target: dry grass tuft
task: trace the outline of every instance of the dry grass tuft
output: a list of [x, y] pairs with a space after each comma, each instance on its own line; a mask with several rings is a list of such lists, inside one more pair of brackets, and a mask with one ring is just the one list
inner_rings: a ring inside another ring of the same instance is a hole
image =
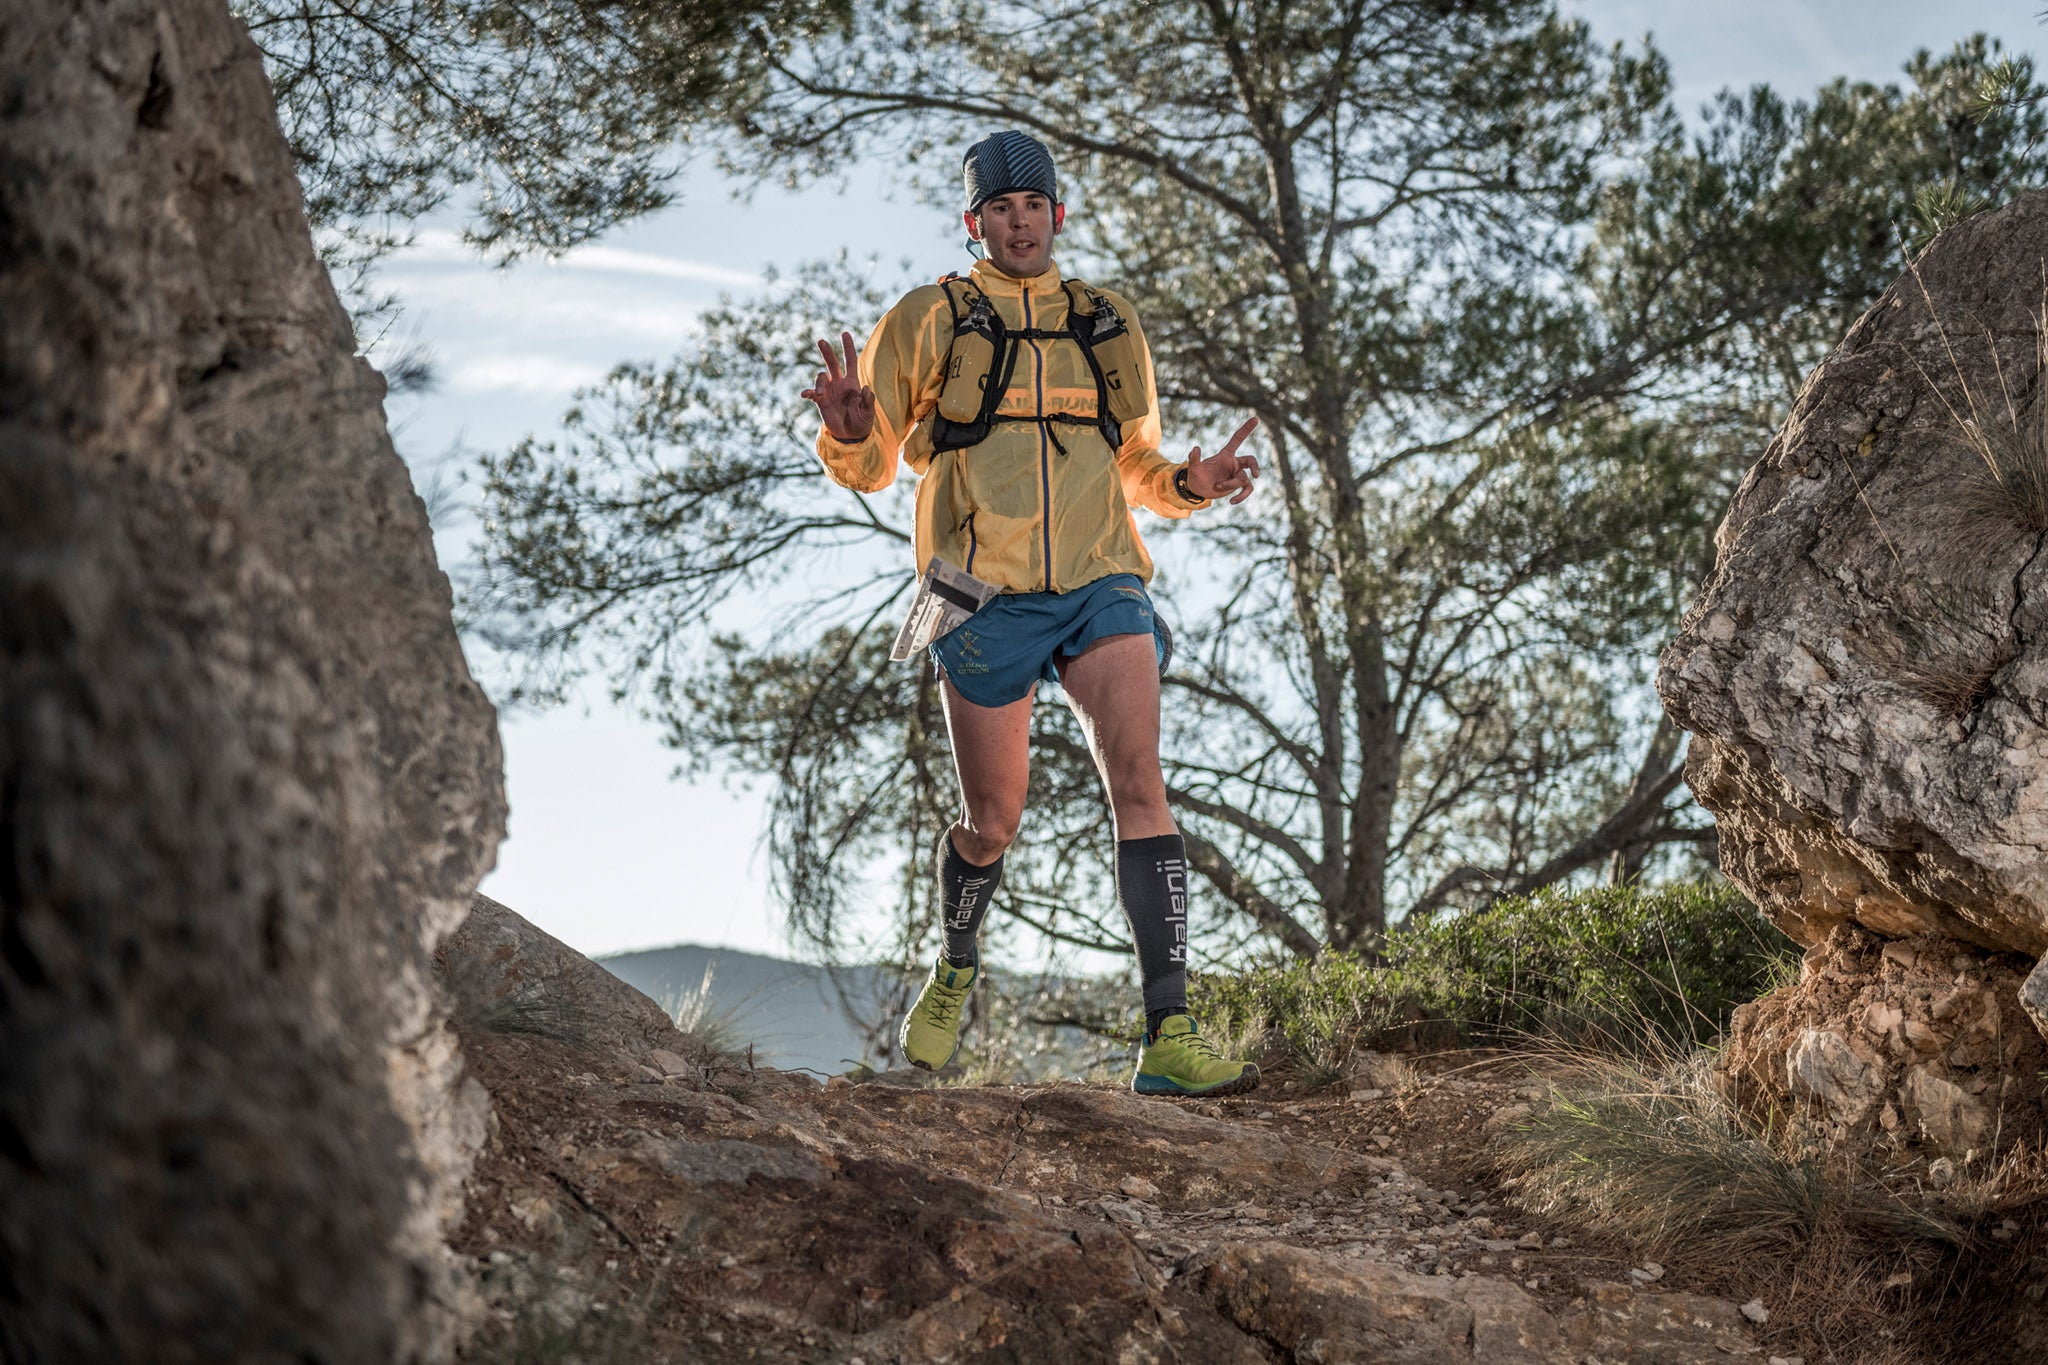
[[1993, 677], [2017, 655], [2017, 643], [2002, 623], [1984, 619], [1985, 593], [1972, 583], [1990, 566], [2008, 564], [2015, 546], [2048, 534], [2048, 269], [2044, 264], [2042, 304], [2035, 317], [2033, 374], [2008, 376], [1996, 336], [1983, 336], [1997, 390], [1981, 393], [1963, 370], [1952, 339], [1913, 262], [1908, 269], [1926, 300], [1954, 378], [1954, 396], [1913, 357], [1911, 361], [1950, 418], [1947, 439], [1960, 453], [1959, 467], [1915, 513], [1918, 543], [1932, 548], [1927, 559], [1908, 567], [1880, 521], [1878, 528], [1899, 567], [1921, 572], [1894, 605], [1894, 638], [1877, 641], [1874, 649], [1892, 678], [1951, 717], [1964, 718], [1991, 694]]
[[1887, 1172], [1811, 1144], [1793, 1123], [1751, 1127], [1724, 1101], [1713, 1083], [1710, 1052], [1668, 1052], [1646, 1060], [1574, 1053], [1549, 1105], [1502, 1137], [1499, 1159], [1518, 1201], [1530, 1211], [1683, 1269], [1701, 1291], [1766, 1299], [1774, 1316], [1766, 1335], [1773, 1352], [1806, 1352], [1810, 1359], [1874, 1362], [2003, 1360], [2016, 1340], [2048, 1337], [2038, 1298], [2030, 1300], [2032, 1242], [2048, 1245], [2048, 1158], [2034, 1149], [2016, 1149], [1937, 1188], [1921, 1175]]
[[1904, 600], [1894, 605], [1893, 636], [1877, 640], [1873, 650], [1892, 679], [1954, 719], [1966, 717], [1991, 694], [1994, 677], [2017, 655], [2017, 641], [2007, 633], [1995, 633], [1978, 623], [1983, 607], [1981, 594], [1969, 593], [1937, 579], [1910, 586]]
[[1953, 504], [1958, 511], [1978, 513], [1985, 527], [1986, 544], [1957, 546], [1959, 554], [1994, 547], [1995, 523], [2001, 519], [2029, 536], [2048, 532], [2048, 402], [2043, 402], [2037, 388], [2048, 371], [2048, 286], [2044, 286], [2043, 305], [2036, 318], [2035, 393], [2031, 401], [2019, 401], [2003, 369], [1995, 338], [1986, 338], [2000, 393], [1979, 397], [1963, 382], [1963, 409], [1949, 408], [1960, 442], [1976, 460], [1970, 474], [1955, 490]]
[[698, 986], [661, 1002], [676, 1028], [694, 1042], [704, 1053], [727, 1059], [752, 1054], [744, 1018], [744, 1002], [730, 1005], [715, 1004], [713, 994], [716, 959], [707, 961]]
[[1880, 1184], [1804, 1148], [1789, 1130], [1765, 1135], [1748, 1130], [1711, 1082], [1710, 1053], [1645, 1063], [1613, 1057], [1585, 1057], [1579, 1061], [1579, 1079], [1559, 1089], [1549, 1107], [1508, 1137], [1503, 1155], [1520, 1174], [1519, 1195], [1532, 1208], [1615, 1234], [1634, 1244], [1711, 1261], [1735, 1262], [1799, 1249], [1830, 1233], [1892, 1245], [1923, 1243], [1953, 1247], [1968, 1241], [1961, 1222], [1903, 1200]]

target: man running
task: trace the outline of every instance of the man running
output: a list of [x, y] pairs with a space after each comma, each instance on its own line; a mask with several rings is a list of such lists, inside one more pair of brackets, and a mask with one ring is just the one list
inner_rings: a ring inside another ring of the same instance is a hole
[[963, 812], [938, 850], [945, 945], [900, 1031], [900, 1049], [914, 1066], [938, 1070], [955, 1055], [962, 1007], [978, 974], [976, 938], [1024, 812], [1032, 699], [1039, 681], [1059, 681], [1090, 745], [1114, 812], [1117, 888], [1140, 964], [1147, 1029], [1132, 1089], [1147, 1094], [1218, 1096], [1256, 1088], [1257, 1066], [1223, 1057], [1186, 1012], [1187, 863], [1183, 842], [1169, 811], [1158, 751], [1164, 638], [1145, 588], [1154, 570], [1130, 514], [1133, 505], [1176, 519], [1223, 496], [1239, 503], [1252, 492], [1259, 465], [1237, 451], [1257, 421], [1247, 421], [1215, 456], [1166, 459], [1151, 362], [1134, 310], [1121, 296], [1062, 278], [1051, 257], [1065, 215], [1050, 151], [1030, 135], [1005, 130], [975, 143], [964, 156], [965, 229], [986, 251], [967, 276], [912, 290], [884, 316], [857, 357], [851, 333], [819, 345], [826, 368], [805, 392], [824, 418], [817, 449], [830, 476], [843, 487], [871, 493], [894, 481], [900, 459], [919, 476], [914, 534], [919, 568], [937, 558], [1001, 590], [999, 595], [929, 647], [939, 669]]

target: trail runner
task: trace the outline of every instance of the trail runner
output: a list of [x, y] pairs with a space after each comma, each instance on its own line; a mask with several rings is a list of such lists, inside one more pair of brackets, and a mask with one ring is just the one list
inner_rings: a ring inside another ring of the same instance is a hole
[[1134, 310], [1122, 296], [1062, 277], [1051, 256], [1066, 215], [1049, 149], [1023, 132], [1000, 131], [975, 143], [964, 156], [965, 229], [986, 251], [967, 276], [913, 289], [883, 317], [858, 355], [850, 332], [819, 344], [825, 367], [805, 394], [822, 413], [818, 455], [840, 486], [871, 493], [892, 483], [901, 461], [918, 475], [914, 542], [920, 569], [937, 559], [995, 595], [928, 648], [938, 668], [963, 809], [938, 849], [944, 948], [900, 1028], [899, 1047], [912, 1065], [936, 1071], [956, 1053], [962, 1008], [978, 975], [977, 936], [1025, 810], [1033, 697], [1039, 681], [1060, 683], [1094, 754], [1115, 817], [1117, 890], [1140, 965], [1147, 1028], [1131, 1087], [1142, 1095], [1227, 1095], [1257, 1088], [1257, 1065], [1224, 1057], [1188, 1014], [1186, 996], [1188, 866], [1183, 841], [1169, 810], [1159, 757], [1160, 679], [1168, 643], [1145, 589], [1154, 569], [1130, 515], [1133, 505], [1175, 519], [1217, 500], [1244, 501], [1260, 471], [1256, 459], [1238, 451], [1257, 423], [1248, 419], [1216, 454], [1175, 463], [1161, 453], [1161, 424], [1149, 353]]

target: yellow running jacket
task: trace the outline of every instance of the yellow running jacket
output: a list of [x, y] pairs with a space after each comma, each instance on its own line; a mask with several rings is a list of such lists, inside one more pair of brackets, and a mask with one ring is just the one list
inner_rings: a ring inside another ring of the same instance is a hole
[[[1094, 425], [995, 422], [985, 440], [968, 448], [935, 452], [927, 423], [938, 401], [955, 318], [942, 285], [914, 288], [879, 321], [858, 359], [859, 378], [874, 392], [875, 422], [867, 440], [844, 444], [821, 429], [817, 450], [833, 481], [860, 492], [878, 491], [895, 480], [899, 458], [919, 476], [915, 524], [916, 568], [921, 572], [934, 554], [1011, 593], [1071, 591], [1110, 574], [1131, 573], [1148, 582], [1154, 569], [1133, 522], [1132, 506], [1177, 519], [1203, 504], [1179, 496], [1173, 478], [1180, 465], [1160, 453], [1161, 424], [1151, 362], [1134, 310], [1120, 295], [1099, 289], [1126, 321], [1141, 357], [1148, 407], [1142, 419], [1125, 422], [1120, 450]], [[1019, 356], [997, 415], [1038, 416], [1061, 413], [1094, 419], [1098, 387], [1078, 342], [1063, 340], [1014, 340]], [[1061, 330], [1067, 326], [1068, 301], [1057, 266], [1030, 280], [1013, 279], [983, 260], [972, 267], [971, 281], [989, 297], [1007, 329]]]

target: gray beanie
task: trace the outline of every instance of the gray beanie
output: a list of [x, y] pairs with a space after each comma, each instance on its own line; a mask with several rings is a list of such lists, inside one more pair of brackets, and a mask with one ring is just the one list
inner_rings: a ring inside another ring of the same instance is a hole
[[973, 144], [965, 154], [963, 168], [967, 212], [975, 212], [990, 198], [1013, 191], [1029, 191], [1042, 194], [1055, 203], [1059, 201], [1057, 177], [1051, 153], [1043, 143], [1023, 132], [1008, 129], [991, 135]]

